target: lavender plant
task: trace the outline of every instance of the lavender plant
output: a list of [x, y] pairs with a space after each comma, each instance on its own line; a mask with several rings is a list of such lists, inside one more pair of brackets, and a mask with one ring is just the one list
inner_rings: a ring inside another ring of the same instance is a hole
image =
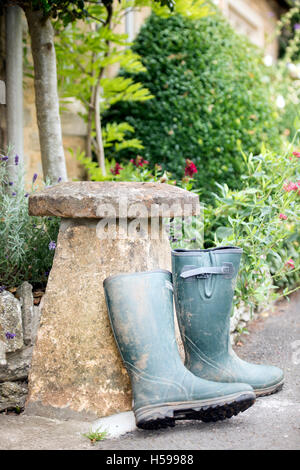
[[48, 275], [52, 265], [54, 253], [54, 249], [58, 231], [59, 219], [52, 217], [45, 218], [28, 216], [28, 200], [29, 194], [37, 189], [37, 174], [33, 175], [32, 185], [30, 191], [26, 191], [23, 187], [21, 170], [18, 180], [14, 182], [9, 181], [7, 177], [6, 166], [7, 162], [12, 158], [13, 164], [18, 165], [19, 161], [18, 156], [13, 154], [5, 155], [0, 155], [0, 287], [5, 288], [16, 287], [24, 281], [28, 281], [37, 287], [41, 287], [46, 284]]

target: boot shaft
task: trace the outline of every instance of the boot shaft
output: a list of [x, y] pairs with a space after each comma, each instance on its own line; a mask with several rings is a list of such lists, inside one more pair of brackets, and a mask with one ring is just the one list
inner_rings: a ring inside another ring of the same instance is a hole
[[208, 352], [211, 358], [228, 351], [230, 328], [230, 317], [232, 309], [234, 290], [239, 268], [242, 250], [234, 247], [223, 247], [209, 250], [173, 250], [172, 255], [172, 263], [174, 290], [177, 316], [185, 347], [186, 361], [188, 363], [194, 347], [199, 350]]
[[[137, 373], [144, 373], [150, 376], [157, 376], [158, 370], [160, 376], [169, 375], [170, 370], [177, 368], [180, 358], [174, 332], [174, 321], [173, 298], [172, 277], [170, 272], [162, 270], [143, 272], [111, 276], [104, 281], [104, 288], [109, 315], [114, 335], [122, 357], [130, 375]], [[167, 361], [161, 359], [168, 357]]]

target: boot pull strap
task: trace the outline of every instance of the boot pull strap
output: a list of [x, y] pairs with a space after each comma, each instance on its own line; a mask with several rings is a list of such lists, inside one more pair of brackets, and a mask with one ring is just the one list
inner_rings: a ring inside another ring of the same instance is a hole
[[[209, 278], [213, 274], [219, 275], [223, 275], [228, 279], [232, 278], [234, 274], [234, 268], [232, 263], [223, 263], [223, 266], [213, 266], [201, 267], [193, 269], [190, 269], [190, 265], [183, 268], [183, 272], [180, 275], [181, 278], [186, 279], [193, 277], [200, 279], [205, 279]], [[186, 271], [185, 268], [189, 268]]]

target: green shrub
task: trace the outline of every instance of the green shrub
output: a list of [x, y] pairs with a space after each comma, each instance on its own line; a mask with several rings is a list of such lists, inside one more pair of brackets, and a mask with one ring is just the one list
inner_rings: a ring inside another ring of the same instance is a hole
[[155, 98], [144, 103], [124, 102], [112, 107], [105, 115], [105, 121], [128, 122], [135, 130], [135, 137], [140, 139], [145, 148], [137, 151], [124, 149], [119, 152], [106, 150], [107, 156], [130, 159], [138, 152], [152, 164], [160, 163], [177, 178], [183, 177], [186, 158], [193, 160], [199, 170], [195, 177], [205, 199], [209, 192], [215, 189], [215, 182], [226, 182], [232, 189], [241, 187], [240, 176], [246, 168], [239, 149], [249, 152], [258, 153], [262, 141], [276, 149], [280, 142], [276, 126], [278, 115], [269, 92], [269, 85], [264, 83], [265, 71], [259, 52], [247, 39], [235, 33], [226, 21], [218, 13], [197, 21], [192, 21], [177, 14], [169, 18], [160, 18], [153, 13], [141, 30], [133, 46], [133, 50], [139, 54], [147, 71], [133, 76], [123, 72], [123, 76], [130, 76], [148, 88]]
[[252, 307], [265, 304], [276, 298], [278, 288], [284, 294], [299, 285], [300, 279], [300, 183], [299, 160], [290, 150], [286, 155], [279, 155], [273, 152], [263, 150], [259, 156], [244, 156], [247, 170], [243, 178], [243, 189], [239, 191], [231, 191], [227, 185], [220, 185], [220, 191], [215, 200], [215, 205], [206, 207], [205, 212], [205, 246], [234, 245], [243, 248], [244, 254], [236, 291], [236, 302], [243, 301]]
[[[47, 282], [47, 278], [52, 265], [59, 224], [59, 219], [52, 217], [45, 218], [28, 216], [28, 199], [29, 193], [24, 190], [20, 179], [19, 184], [15, 183], [11, 186], [6, 176], [5, 161], [2, 160], [4, 156], [0, 156], [0, 286], [5, 288], [16, 287], [26, 280], [36, 287], [44, 287]], [[35, 184], [33, 181], [32, 192], [35, 188]]]

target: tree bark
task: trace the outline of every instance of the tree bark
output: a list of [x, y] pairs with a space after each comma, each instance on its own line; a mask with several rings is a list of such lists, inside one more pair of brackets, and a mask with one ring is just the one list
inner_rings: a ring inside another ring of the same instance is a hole
[[[6, 9], [6, 66], [6, 106], [7, 140], [9, 159], [7, 163], [7, 174], [9, 181], [16, 183], [23, 174], [23, 56], [22, 33], [22, 9], [18, 6], [8, 6]], [[16, 155], [18, 155], [18, 159], [15, 160]], [[13, 185], [10, 189], [14, 191]]]
[[51, 21], [43, 19], [40, 11], [33, 11], [29, 9], [25, 9], [31, 40], [31, 46], [34, 65], [34, 74], [35, 96], [40, 145], [44, 179], [48, 178], [54, 183], [60, 179], [63, 181], [67, 181], [67, 173], [62, 138], [61, 122], [59, 112], [59, 101], [57, 85], [56, 56], [54, 42], [54, 34]]
[[98, 162], [102, 172], [103, 176], [106, 176], [105, 160], [105, 156], [102, 135], [101, 119], [100, 112], [100, 83], [98, 83], [96, 87], [95, 94], [95, 119], [96, 137], [97, 145], [98, 143], [97, 156]]

